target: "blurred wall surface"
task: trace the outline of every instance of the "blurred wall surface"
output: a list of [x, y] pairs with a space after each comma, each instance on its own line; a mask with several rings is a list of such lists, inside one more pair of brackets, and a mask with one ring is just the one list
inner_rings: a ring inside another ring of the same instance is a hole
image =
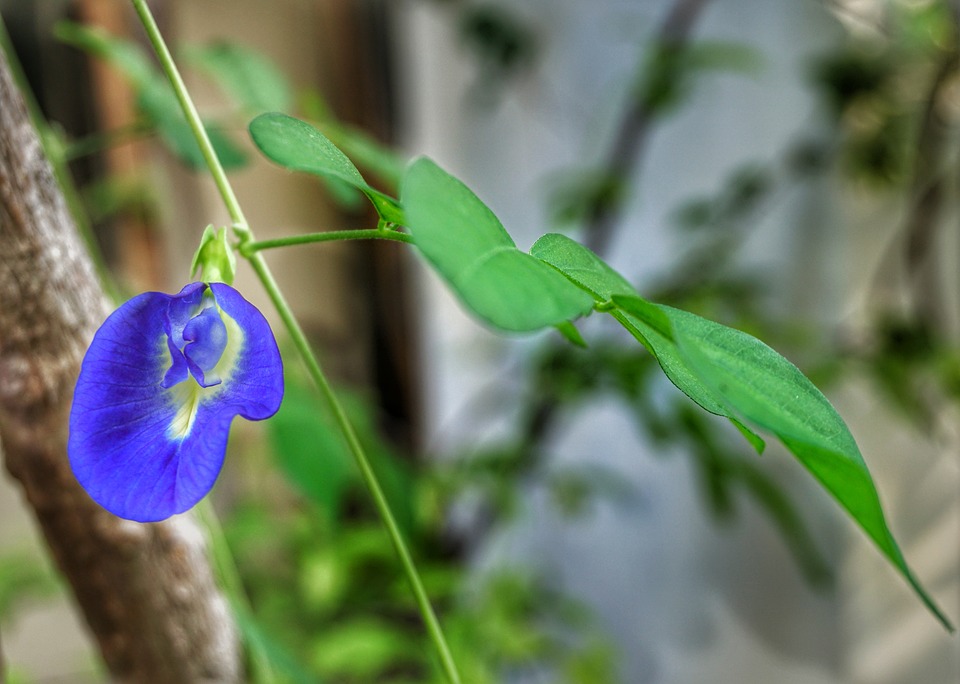
[[[653, 684], [771, 682], [786, 684], [960, 682], [960, 650], [872, 546], [787, 454], [774, 448], [763, 458], [766, 471], [783, 485], [802, 512], [820, 549], [835, 562], [840, 581], [833, 591], [816, 592], [805, 583], [768, 518], [746, 503], [732, 527], [710, 523], [687, 460], [680, 454], [660, 455], [637, 435], [624, 411], [613, 404], [592, 407], [570, 417], [551, 443], [551, 468], [588, 463], [611, 467], [640, 494], [634, 506], [601, 503], [591, 514], [571, 522], [560, 514], [542, 486], [527, 489], [522, 517], [485, 549], [478, 564], [532, 566], [593, 607], [620, 650], [623, 681]], [[523, 250], [550, 229], [544, 209], [550, 173], [597, 163], [610, 139], [632, 76], [670, 2], [521, 0], [496, 3], [534, 31], [540, 51], [535, 68], [522, 71], [485, 99], [476, 61], [463, 49], [454, 10], [442, 3], [403, 2], [398, 22], [405, 77], [398, 91], [407, 99], [407, 145], [412, 152], [429, 154], [470, 186], [495, 211]], [[762, 66], [757, 74], [710, 73], [697, 80], [691, 100], [656, 126], [636, 172], [635, 192], [607, 256], [611, 264], [640, 285], [657, 275], [685, 245], [667, 225], [684, 200], [716, 191], [723, 179], [747, 162], [768, 162], [804, 132], [816, 132], [824, 122], [808, 83], [810, 59], [840, 44], [841, 28], [822, 4], [781, 0], [710, 1], [693, 31], [697, 39], [746, 45], [760, 56]], [[956, 454], [910, 444], [867, 390], [855, 387], [835, 397], [862, 445], [909, 561], [952, 616], [957, 617], [960, 522], [960, 486]], [[745, 261], [770, 276], [777, 306], [793, 306], [799, 317], [829, 322], [849, 314], [864, 273], [848, 267], [861, 254], [875, 254], [881, 241], [858, 224], [848, 231], [830, 229], [850, 215], [849, 198], [839, 197], [827, 179], [788, 191], [749, 241]], [[482, 407], [518, 405], [520, 393], [512, 377], [533, 342], [494, 337], [469, 318], [435, 277], [424, 274], [422, 296], [426, 334], [424, 357], [429, 359], [427, 418], [436, 452], [466, 451], [499, 435], [503, 424]]]

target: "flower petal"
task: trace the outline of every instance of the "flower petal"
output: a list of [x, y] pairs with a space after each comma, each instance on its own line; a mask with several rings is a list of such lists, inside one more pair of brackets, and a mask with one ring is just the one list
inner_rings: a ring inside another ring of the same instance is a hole
[[[281, 357], [265, 318], [235, 290], [217, 282], [210, 286], [228, 339], [217, 362], [211, 353], [197, 360], [200, 367], [223, 380], [218, 386], [202, 387], [187, 370], [178, 346], [205, 289], [201, 283], [186, 288], [177, 296], [149, 292], [131, 299], [111, 315], [99, 329], [84, 359], [74, 395], [68, 449], [71, 465], [80, 483], [96, 501], [120, 517], [145, 522], [161, 520], [192, 507], [212, 488], [223, 463], [230, 423], [236, 414], [255, 420], [268, 417], [278, 410], [283, 394]], [[217, 328], [206, 313], [203, 321], [195, 325], [197, 334]], [[202, 349], [204, 341], [188, 341], [187, 349], [200, 343]], [[183, 381], [164, 387], [177, 377]]]
[[220, 314], [215, 307], [210, 306], [191, 319], [183, 329], [183, 338], [186, 343], [183, 352], [191, 372], [194, 377], [201, 386], [206, 387], [218, 384], [222, 381], [213, 371], [222, 356], [228, 341], [226, 328]]

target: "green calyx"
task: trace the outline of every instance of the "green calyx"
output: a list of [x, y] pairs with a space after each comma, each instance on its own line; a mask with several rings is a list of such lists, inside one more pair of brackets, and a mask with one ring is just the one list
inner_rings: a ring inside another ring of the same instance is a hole
[[205, 229], [198, 248], [192, 260], [191, 273], [195, 274], [200, 270], [200, 279], [205, 282], [221, 282], [231, 285], [234, 280], [236, 269], [236, 259], [233, 249], [229, 243], [226, 228], [215, 229], [212, 225], [208, 225]]

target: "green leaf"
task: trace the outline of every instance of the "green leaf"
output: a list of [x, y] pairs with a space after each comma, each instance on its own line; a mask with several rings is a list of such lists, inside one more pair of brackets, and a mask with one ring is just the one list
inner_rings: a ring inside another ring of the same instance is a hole
[[54, 596], [60, 588], [56, 575], [33, 554], [26, 551], [14, 551], [0, 556], [0, 619], [6, 621], [12, 619], [16, 611], [25, 604], [36, 603]]
[[[360, 478], [353, 458], [338, 428], [332, 423], [327, 406], [315, 392], [294, 375], [288, 373], [285, 377], [285, 396], [280, 410], [267, 424], [271, 443], [281, 469], [289, 482], [314, 503], [335, 523], [341, 518], [344, 501], [351, 488], [360, 486]], [[410, 537], [416, 533], [416, 481], [403, 459], [380, 438], [370, 404], [358, 396], [338, 389], [338, 393], [350, 420], [356, 430], [403, 533]]]
[[[637, 306], [635, 311], [615, 311], [611, 314], [656, 358], [664, 373], [677, 388], [708, 412], [728, 418], [759, 453], [764, 450], [764, 441], [742, 423], [726, 406], [724, 402], [691, 371], [680, 357], [679, 351], [670, 334], [670, 321], [652, 304], [646, 307]], [[594, 297], [598, 303], [604, 303], [619, 295], [638, 297], [632, 285], [590, 250], [564, 235], [547, 233], [532, 246], [531, 254], [554, 267]]]
[[134, 43], [117, 38], [99, 27], [86, 26], [70, 21], [60, 21], [54, 28], [54, 34], [57, 39], [64, 43], [106, 60], [121, 70], [137, 90], [144, 88], [155, 76], [155, 69], [142, 50]]
[[359, 618], [348, 622], [341, 622], [326, 629], [312, 648], [311, 662], [317, 670], [331, 677], [347, 678], [370, 681], [380, 678], [387, 670], [415, 664], [419, 658], [420, 646], [407, 632], [382, 620], [371, 618]]
[[253, 113], [290, 110], [293, 98], [291, 86], [283, 74], [272, 62], [256, 51], [225, 41], [218, 41], [211, 44], [185, 51], [187, 58], [214, 79], [222, 89], [247, 110]]
[[319, 684], [322, 682], [314, 674], [308, 671], [306, 665], [300, 662], [295, 655], [276, 639], [265, 626], [260, 624], [254, 616], [244, 607], [240, 605], [233, 605], [233, 617], [244, 639], [248, 645], [256, 647], [266, 658], [275, 671], [284, 675], [284, 681], [288, 681], [294, 684]]
[[351, 458], [342, 439], [326, 417], [327, 413], [314, 394], [297, 382], [288, 381], [281, 409], [267, 424], [270, 439], [280, 467], [288, 480], [323, 511], [331, 522], [338, 520], [343, 499], [355, 478]]
[[[69, 22], [60, 22], [54, 31], [59, 39], [105, 60], [117, 67], [130, 83], [137, 95], [137, 105], [141, 112], [156, 129], [164, 143], [184, 163], [194, 169], [204, 168], [205, 162], [192, 131], [186, 121], [175, 95], [166, 80], [157, 71], [141, 49], [134, 43], [120, 39], [98, 28], [92, 28]], [[246, 156], [225, 134], [205, 124], [211, 142], [222, 164], [226, 169], [237, 168], [245, 164]]]
[[519, 332], [531, 331], [558, 324], [586, 313], [592, 309], [592, 299], [543, 262], [519, 250], [494, 214], [462, 183], [426, 158], [419, 158], [408, 167], [402, 182], [401, 197], [409, 228], [421, 253], [433, 267], [448, 283], [466, 307], [483, 320], [501, 330]]
[[[203, 169], [206, 165], [203, 155], [192, 130], [184, 117], [181, 107], [168, 83], [163, 79], [155, 78], [139, 91], [137, 103], [141, 111], [151, 122], [170, 151], [186, 165], [193, 169]], [[223, 167], [228, 170], [242, 167], [247, 161], [246, 155], [231, 139], [217, 129], [205, 123], [204, 125], [211, 143]]]
[[399, 187], [400, 182], [406, 163], [392, 150], [361, 129], [339, 123], [335, 131], [337, 144], [363, 168], [385, 183], [388, 189], [394, 190]]
[[395, 151], [361, 128], [344, 123], [337, 119], [321, 92], [315, 89], [309, 89], [301, 93], [300, 101], [301, 110], [306, 119], [313, 120], [321, 131], [352, 160], [361, 168], [371, 173], [385, 185], [385, 189], [395, 192], [399, 185], [406, 164]]
[[366, 195], [384, 221], [403, 224], [404, 216], [396, 200], [368, 185], [356, 167], [347, 156], [314, 126], [293, 117], [277, 113], [268, 113], [259, 116], [250, 123], [249, 130], [255, 144], [265, 156], [283, 167], [341, 181], [355, 187]]
[[[845, 423], [827, 399], [799, 369], [773, 349], [750, 335], [671, 307], [656, 305], [670, 320], [676, 341], [686, 362], [731, 408], [748, 421], [777, 435], [785, 445], [850, 514], [904, 576], [924, 603], [946, 628], [952, 630], [951, 624], [912, 574], [886, 522], [875, 485], [854, 439]], [[616, 302], [625, 308], [631, 307], [635, 302], [618, 298]]]
[[616, 307], [610, 313], [652, 352], [671, 381], [706, 410], [729, 417], [749, 438], [757, 436], [744, 425], [748, 422], [776, 435], [807, 469], [836, 498], [910, 584], [920, 598], [949, 631], [952, 626], [910, 571], [887, 525], [874, 483], [848, 427], [827, 399], [793, 364], [762, 342], [745, 333], [668, 306], [654, 304], [638, 297], [628, 283], [594, 254], [563, 235], [547, 235], [535, 244], [532, 253], [561, 271], [603, 303], [611, 300]]
[[688, 46], [684, 59], [687, 68], [692, 71], [715, 71], [737, 73], [748, 75], [758, 75], [764, 66], [763, 56], [751, 46], [734, 42], [720, 41], [699, 41]]
[[577, 328], [569, 321], [563, 321], [555, 326], [558, 332], [568, 341], [576, 346], [583, 348], [587, 348], [588, 345]]

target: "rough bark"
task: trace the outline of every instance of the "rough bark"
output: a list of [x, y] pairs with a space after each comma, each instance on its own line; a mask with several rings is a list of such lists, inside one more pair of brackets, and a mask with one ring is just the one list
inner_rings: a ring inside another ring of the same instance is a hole
[[238, 642], [226, 602], [216, 588], [206, 555], [204, 537], [190, 515], [147, 525], [120, 520], [97, 506], [75, 482], [66, 457], [67, 422], [72, 390], [86, 345], [109, 309], [24, 107], [5, 60], [0, 52], [0, 443], [8, 472], [21, 484], [27, 504], [32, 508], [52, 554], [72, 590], [114, 679], [120, 682], [182, 683], [239, 680]]

